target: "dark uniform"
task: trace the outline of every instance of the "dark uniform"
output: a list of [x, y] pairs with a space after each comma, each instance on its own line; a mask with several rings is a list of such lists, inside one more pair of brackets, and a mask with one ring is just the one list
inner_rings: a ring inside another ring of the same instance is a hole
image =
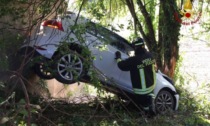
[[123, 71], [130, 71], [131, 81], [132, 81], [133, 91], [135, 95], [135, 99], [134, 99], [137, 104], [141, 104], [145, 109], [150, 109], [148, 108], [152, 105], [153, 95], [153, 91], [155, 87], [156, 81], [155, 63], [155, 59], [153, 58], [152, 54], [147, 51], [144, 47], [144, 43], [142, 39], [140, 38], [139, 38], [134, 42], [135, 50], [135, 56], [129, 58], [125, 60], [120, 61], [121, 56], [118, 51], [118, 54], [116, 54], [116, 58], [118, 59], [118, 67]]

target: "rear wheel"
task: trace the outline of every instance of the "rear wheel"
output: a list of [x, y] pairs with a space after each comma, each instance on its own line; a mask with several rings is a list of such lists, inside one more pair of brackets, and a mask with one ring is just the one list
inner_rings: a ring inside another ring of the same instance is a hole
[[41, 62], [43, 63], [36, 63], [34, 66], [34, 70], [35, 72], [40, 78], [45, 79], [53, 79], [54, 78], [52, 72], [51, 68], [49, 67], [47, 63]]
[[71, 84], [77, 81], [81, 78], [82, 78], [86, 71], [84, 68], [84, 65], [83, 60], [76, 51], [70, 51], [72, 52], [63, 55], [59, 54], [56, 57], [55, 66], [54, 64], [55, 74], [55, 78], [60, 82], [66, 84]]
[[58, 51], [54, 54], [53, 59], [54, 63], [53, 68], [55, 76], [54, 77], [60, 82], [64, 84], [71, 84], [76, 82], [77, 81], [82, 81], [87, 74], [90, 66], [91, 61], [92, 61], [90, 56], [91, 54], [88, 48], [82, 46], [75, 43], [73, 43], [69, 45], [65, 43], [59, 47]]
[[174, 109], [175, 105], [175, 100], [171, 92], [170, 92], [166, 90], [161, 90], [156, 97], [155, 101], [155, 105], [157, 113], [164, 114], [169, 111]]

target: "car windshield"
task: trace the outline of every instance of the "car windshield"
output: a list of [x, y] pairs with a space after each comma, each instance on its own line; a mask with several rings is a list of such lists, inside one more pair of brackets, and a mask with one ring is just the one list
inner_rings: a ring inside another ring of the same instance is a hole
[[106, 28], [92, 22], [89, 22], [87, 26], [87, 31], [88, 33], [93, 35], [97, 37], [98, 39], [102, 40], [105, 44], [109, 44], [121, 51], [125, 53], [127, 53], [133, 50], [133, 48], [132, 48], [130, 43], [128, 43], [128, 41], [117, 34], [107, 29]]

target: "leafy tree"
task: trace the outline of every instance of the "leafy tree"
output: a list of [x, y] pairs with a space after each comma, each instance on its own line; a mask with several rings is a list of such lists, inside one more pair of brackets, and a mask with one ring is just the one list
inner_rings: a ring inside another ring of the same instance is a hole
[[[25, 97], [25, 102], [22, 104], [25, 104], [26, 108], [23, 108], [24, 112], [24, 116], [26, 117], [27, 121], [27, 125], [30, 125], [32, 109], [30, 109], [30, 101], [27, 88], [26, 90], [27, 85], [30, 85], [26, 77], [30, 76], [30, 74], [24, 70], [24, 68], [28, 62], [26, 59], [27, 54], [22, 57], [17, 57], [16, 53], [27, 36], [30, 35], [34, 28], [40, 24], [44, 20], [51, 17], [51, 18], [57, 14], [66, 10], [65, 0], [0, 0], [0, 76], [0, 108], [0, 121], [4, 118], [2, 117], [17, 115], [14, 119], [6, 119], [6, 122], [10, 120], [11, 124], [10, 123], [7, 125], [17, 125], [22, 119], [23, 121], [23, 116], [18, 116], [22, 113], [12, 111], [11, 109], [6, 110], [1, 107], [4, 105], [14, 106], [10, 101], [17, 98], [19, 93], [23, 94]], [[14, 98], [14, 91], [15, 87], [17, 91]], [[14, 69], [11, 69], [11, 65]]]
[[[142, 36], [145, 40], [150, 51], [151, 51], [156, 55], [158, 67], [170, 76], [173, 76], [175, 66], [178, 55], [178, 40], [180, 23], [174, 20], [174, 12], [178, 12], [176, 0], [96, 0], [92, 1], [84, 0], [78, 0], [80, 3], [79, 10], [84, 9], [92, 14], [93, 17], [102, 23], [106, 23], [106, 20], [113, 21], [116, 16], [126, 16], [129, 12], [132, 16], [133, 20], [129, 21], [131, 25], [127, 27], [135, 32], [133, 36]], [[14, 56], [10, 56], [15, 53], [23, 42], [23, 38], [30, 34], [33, 29], [45, 19], [54, 17], [58, 13], [65, 11], [65, 7], [64, 0], [0, 0], [0, 72], [8, 70], [8, 63], [12, 62], [15, 66], [18, 63]], [[7, 95], [5, 84], [9, 80], [3, 80], [5, 73], [0, 73], [0, 112], [0, 119], [3, 117], [12, 117], [6, 119], [8, 125], [26, 125], [26, 123], [30, 125], [32, 119], [31, 117], [38, 111], [34, 111], [30, 103], [24, 81], [25, 79], [22, 75], [23, 68], [20, 70], [12, 72], [9, 70], [11, 78], [8, 79], [12, 80], [16, 75], [15, 81], [12, 81], [13, 86], [18, 80], [24, 91], [25, 99], [18, 102], [10, 104], [14, 97], [14, 93]], [[82, 117], [78, 118], [78, 110], [75, 115], [70, 112], [78, 109], [82, 114], [85, 111], [81, 105], [76, 109], [74, 105], [70, 106], [68, 104], [68, 112], [71, 110], [68, 114], [66, 108], [59, 112], [54, 109], [48, 113], [57, 112], [57, 118], [55, 122], [60, 124], [60, 120], [70, 125], [72, 125], [72, 120], [76, 122], [80, 125], [85, 121]], [[125, 122], [126, 125], [133, 124], [137, 125], [144, 121], [139, 120], [139, 114], [137, 114], [137, 120], [132, 120], [124, 111], [122, 115], [117, 113], [117, 120]], [[111, 104], [113, 107], [106, 118], [99, 116], [103, 125], [115, 124], [116, 119], [114, 118], [110, 121], [115, 121], [113, 122], [106, 122], [106, 119], [109, 121], [113, 112], [121, 110], [121, 108], [116, 109], [115, 104]], [[93, 116], [91, 114], [95, 115], [97, 111], [93, 111], [91, 106], [91, 111], [87, 111], [86, 107], [85, 110], [91, 117], [84, 115], [88, 118], [84, 119], [88, 124]], [[158, 117], [161, 123], [166, 123], [171, 122], [169, 119], [176, 117], [175, 121], [178, 117], [174, 114], [163, 119]], [[184, 123], [183, 125], [190, 123], [195, 124], [199, 122], [191, 122], [191, 120], [183, 122], [182, 115], [176, 124], [176, 121], [169, 124], [174, 125], [180, 123]], [[196, 107], [201, 108], [207, 108], [204, 106], [191, 104], [191, 101], [186, 100], [186, 104], [190, 104], [192, 108]], [[53, 121], [48, 120], [44, 117], [42, 122], [46, 123], [46, 125], [50, 122], [51, 125], [57, 125], [53, 122], [55, 118], [52, 118]], [[206, 31], [209, 31], [209, 21], [204, 24]], [[206, 8], [208, 15], [209, 13], [209, 9], [208, 5], [210, 1], [206, 0], [207, 7]], [[3, 105], [7, 105], [10, 103], [9, 107], [2, 107]], [[62, 109], [64, 106], [58, 106], [58, 109]], [[192, 98], [190, 94], [186, 99]], [[157, 124], [157, 120], [155, 120], [153, 125]], [[26, 59], [21, 64], [25, 65]], [[118, 27], [124, 27], [120, 23]], [[209, 113], [208, 109], [206, 109], [205, 113]], [[38, 117], [43, 117], [42, 113]], [[62, 116], [58, 115], [61, 111]], [[24, 116], [27, 122], [24, 122]], [[186, 108], [181, 108], [188, 110], [186, 105]], [[185, 103], [184, 101], [179, 103]], [[45, 107], [42, 112], [45, 111]]]
[[24, 40], [28, 35], [30, 35], [33, 30], [38, 25], [44, 20], [48, 18], [51, 18], [60, 13], [66, 10], [65, 0], [57, 0], [59, 1], [51, 0], [7, 0], [9, 1], [4, 0], [0, 0], [0, 32], [0, 57], [1, 55], [0, 64], [0, 71], [7, 69], [8, 69], [8, 65], [6, 68], [5, 66], [7, 63], [8, 57], [16, 52]]
[[[133, 19], [133, 28], [135, 35], [133, 36], [142, 36], [146, 42], [147, 45], [150, 51], [154, 53], [156, 57], [157, 61], [157, 67], [165, 73], [172, 77], [173, 77], [175, 68], [176, 62], [178, 58], [178, 39], [179, 33], [180, 23], [174, 19], [174, 12], [178, 12], [177, 5], [176, 1], [162, 0], [152, 0], [148, 1], [140, 0], [114, 0], [116, 1], [108, 0], [110, 1], [104, 0], [97, 0], [89, 2], [87, 0], [86, 2], [85, 10], [92, 14], [100, 20], [112, 20], [117, 16], [127, 15], [129, 11]], [[173, 30], [171, 30], [172, 28], [173, 26]]]

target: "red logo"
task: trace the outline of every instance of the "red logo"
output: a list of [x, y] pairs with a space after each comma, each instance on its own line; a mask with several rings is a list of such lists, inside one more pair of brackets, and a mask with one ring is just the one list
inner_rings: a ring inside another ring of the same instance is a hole
[[196, 23], [200, 20], [202, 13], [202, 11], [198, 10], [199, 8], [195, 6], [199, 6], [199, 0], [196, 1], [192, 0], [185, 0], [185, 1], [180, 12], [178, 12], [174, 13], [175, 20], [184, 25], [190, 25]]

